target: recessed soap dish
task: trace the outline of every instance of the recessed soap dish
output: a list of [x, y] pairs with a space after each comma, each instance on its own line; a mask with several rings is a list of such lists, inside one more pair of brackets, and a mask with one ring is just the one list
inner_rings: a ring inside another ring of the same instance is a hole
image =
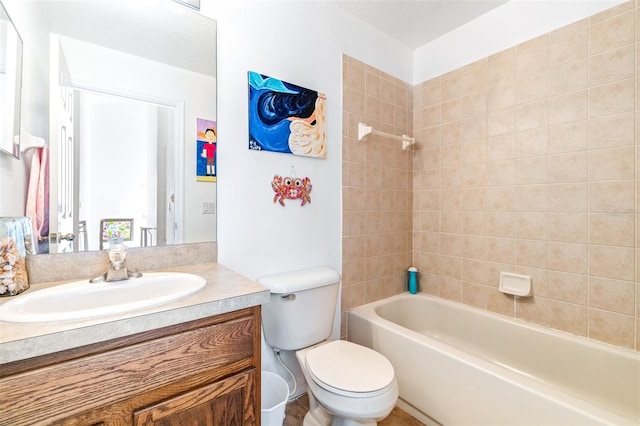
[[531, 296], [531, 277], [527, 275], [523, 275], [506, 272], [501, 272], [499, 286], [499, 291], [516, 296], [523, 297], [527, 297]]

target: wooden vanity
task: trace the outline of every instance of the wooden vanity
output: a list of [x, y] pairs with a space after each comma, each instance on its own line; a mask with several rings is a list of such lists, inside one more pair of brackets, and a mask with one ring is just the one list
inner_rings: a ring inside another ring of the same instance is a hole
[[[260, 304], [268, 300], [268, 292], [252, 281], [235, 277], [233, 285], [228, 288], [209, 289], [209, 293], [191, 296], [178, 304], [161, 307], [141, 315], [82, 325], [62, 324], [63, 329], [57, 332], [64, 342], [66, 335], [81, 336], [85, 344], [74, 346], [68, 342], [63, 350], [47, 351], [37, 346], [52, 338], [52, 333], [27, 337], [22, 340], [0, 341], [0, 350], [22, 350], [24, 354], [0, 365], [0, 425], [250, 425], [260, 425]], [[21, 330], [33, 330], [33, 325], [0, 323], [0, 335], [8, 330], [13, 339]], [[203, 273], [210, 286], [215, 287], [218, 272], [229, 273], [216, 264], [213, 272]], [[167, 318], [174, 323], [154, 328], [151, 324]], [[203, 300], [209, 295], [224, 293], [218, 300]], [[135, 333], [126, 332], [125, 328], [143, 330]], [[92, 331], [101, 334], [91, 342]], [[202, 315], [209, 310], [213, 315]], [[234, 288], [237, 294], [229, 294]]]

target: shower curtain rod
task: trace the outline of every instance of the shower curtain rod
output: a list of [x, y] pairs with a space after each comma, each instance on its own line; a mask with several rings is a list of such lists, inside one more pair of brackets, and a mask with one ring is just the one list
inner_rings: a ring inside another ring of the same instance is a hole
[[369, 126], [364, 123], [360, 122], [358, 125], [358, 140], [364, 140], [368, 134], [373, 134], [385, 137], [396, 140], [400, 140], [403, 144], [401, 149], [406, 150], [415, 143], [415, 139], [406, 135], [399, 136], [384, 132], [376, 130]]

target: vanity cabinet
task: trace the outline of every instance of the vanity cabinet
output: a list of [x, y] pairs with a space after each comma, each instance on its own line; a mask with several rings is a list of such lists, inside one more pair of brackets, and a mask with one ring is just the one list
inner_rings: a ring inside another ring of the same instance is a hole
[[260, 425], [260, 305], [232, 312], [95, 344], [41, 357], [0, 366], [0, 425], [160, 425], [164, 426], [175, 425]]

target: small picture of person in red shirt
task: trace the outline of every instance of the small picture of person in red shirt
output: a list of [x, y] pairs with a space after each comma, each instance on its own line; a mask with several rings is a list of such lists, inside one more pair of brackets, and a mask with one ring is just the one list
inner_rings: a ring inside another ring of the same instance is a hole
[[206, 158], [207, 161], [206, 166], [206, 176], [214, 176], [216, 172], [215, 169], [215, 165], [216, 147], [217, 137], [215, 129], [211, 128], [207, 128], [205, 132], [205, 141], [201, 155], [202, 158]]

